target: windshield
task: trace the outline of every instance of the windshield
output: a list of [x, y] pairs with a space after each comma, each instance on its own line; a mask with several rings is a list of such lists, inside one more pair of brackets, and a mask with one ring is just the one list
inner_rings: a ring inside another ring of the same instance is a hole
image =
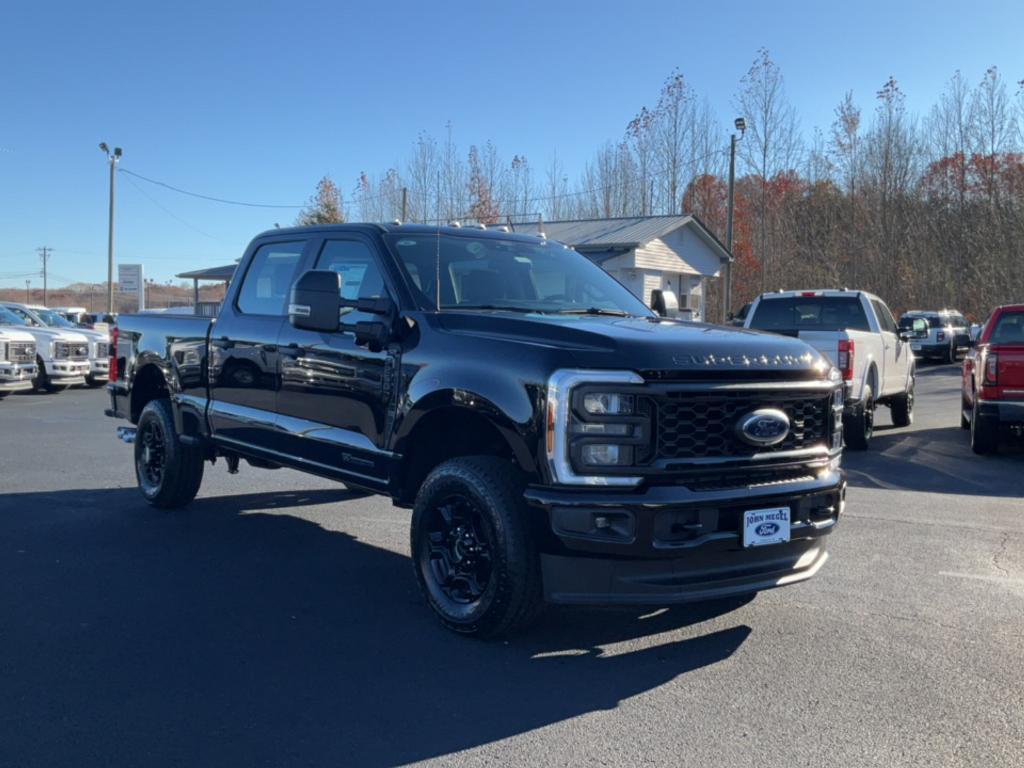
[[48, 326], [52, 327], [69, 328], [77, 328], [74, 324], [70, 322], [58, 313], [52, 310], [46, 309], [34, 309], [33, 313], [39, 318]]
[[763, 299], [758, 304], [750, 323], [751, 328], [770, 331], [809, 331], [870, 330], [867, 318], [859, 298], [855, 296], [844, 297], [836, 296], [812, 296]]
[[439, 294], [441, 309], [491, 309], [548, 313], [652, 316], [651, 310], [606, 272], [584, 256], [557, 242], [436, 234], [391, 234], [386, 239], [402, 264], [422, 307], [436, 309]]
[[8, 325], [21, 326], [30, 324], [26, 320], [5, 307], [0, 306], [0, 325]]
[[41, 327], [42, 323], [34, 317], [27, 311], [19, 307], [6, 307], [6, 309], [11, 316], [15, 317], [15, 324], [36, 327]]

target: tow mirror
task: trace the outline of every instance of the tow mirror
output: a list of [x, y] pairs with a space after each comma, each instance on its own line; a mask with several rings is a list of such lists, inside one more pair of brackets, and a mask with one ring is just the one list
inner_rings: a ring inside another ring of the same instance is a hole
[[926, 338], [928, 335], [928, 321], [922, 318], [915, 318], [912, 323], [912, 333], [914, 338]]
[[308, 270], [301, 275], [293, 285], [290, 292], [288, 310], [289, 321], [294, 328], [322, 332], [336, 332], [339, 328], [339, 318], [342, 302], [340, 295], [340, 273], [330, 270]]
[[650, 306], [657, 314], [663, 317], [674, 317], [678, 315], [679, 311], [679, 304], [675, 293], [669, 290], [653, 289], [651, 295]]

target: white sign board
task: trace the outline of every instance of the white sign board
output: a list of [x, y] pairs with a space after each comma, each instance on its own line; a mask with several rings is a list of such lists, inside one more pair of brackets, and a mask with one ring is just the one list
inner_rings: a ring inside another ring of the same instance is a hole
[[138, 307], [140, 311], [145, 308], [143, 266], [140, 264], [118, 264], [118, 289], [120, 293], [135, 294], [138, 298]]

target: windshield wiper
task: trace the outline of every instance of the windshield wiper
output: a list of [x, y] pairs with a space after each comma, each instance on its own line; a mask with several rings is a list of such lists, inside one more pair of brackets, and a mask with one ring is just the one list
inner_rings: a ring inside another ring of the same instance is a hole
[[454, 305], [442, 305], [442, 311], [447, 310], [481, 310], [504, 311], [523, 313], [542, 313], [546, 310], [535, 308], [529, 308], [516, 306], [485, 304], [477, 304], [473, 305], [463, 304], [458, 304]]
[[630, 317], [631, 315], [625, 311], [593, 307], [583, 309], [566, 309], [557, 311], [558, 314], [577, 315], [594, 315], [603, 316]]

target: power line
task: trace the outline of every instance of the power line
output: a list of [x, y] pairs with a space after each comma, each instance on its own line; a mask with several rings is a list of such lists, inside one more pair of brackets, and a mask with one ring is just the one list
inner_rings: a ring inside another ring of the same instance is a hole
[[118, 169], [120, 173], [124, 173], [152, 184], [163, 187], [181, 194], [209, 201], [245, 207], [280, 209], [301, 209], [307, 207], [304, 205], [256, 203], [226, 199], [186, 190], [142, 175], [122, 167]]
[[190, 223], [164, 206], [132, 179], [128, 178], [128, 182], [153, 204], [169, 216], [177, 221], [184, 226], [208, 238], [221, 242], [227, 242], [220, 238], [206, 232]]

